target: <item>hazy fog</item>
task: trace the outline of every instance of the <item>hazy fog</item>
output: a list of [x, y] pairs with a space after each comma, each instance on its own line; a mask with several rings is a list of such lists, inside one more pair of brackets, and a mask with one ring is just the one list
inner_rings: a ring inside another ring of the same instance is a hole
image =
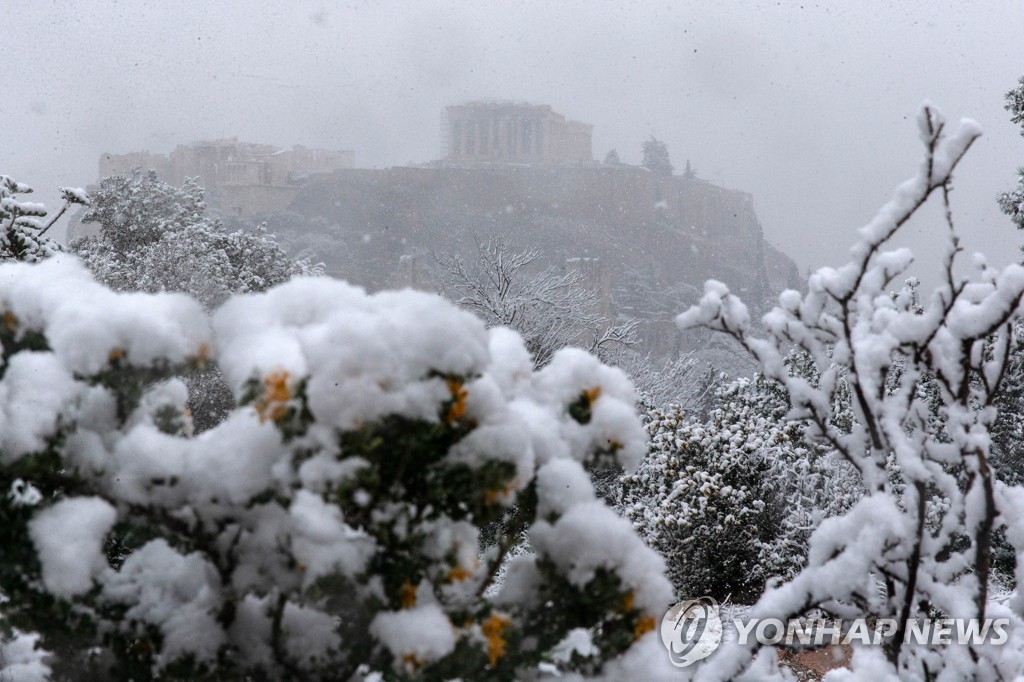
[[[0, 100], [1, 171], [36, 186], [39, 198], [56, 207], [56, 187], [94, 182], [100, 152], [168, 151], [178, 143], [235, 135], [249, 141], [355, 149], [358, 166], [380, 167], [438, 158], [440, 109], [449, 103], [488, 97], [548, 103], [561, 113], [593, 124], [595, 159], [615, 147], [625, 163], [639, 162], [641, 141], [650, 133], [666, 141], [679, 170], [689, 157], [701, 178], [752, 193], [767, 237], [805, 267], [843, 260], [853, 229], [868, 219], [893, 186], [913, 172], [920, 155], [913, 118], [922, 100], [931, 98], [952, 119], [970, 115], [987, 131], [961, 168], [956, 188], [956, 214], [968, 248], [985, 250], [997, 264], [1014, 259], [1024, 238], [997, 210], [993, 195], [1014, 185], [1016, 166], [1024, 164], [1024, 142], [1002, 109], [1003, 95], [1024, 71], [1024, 44], [1019, 40], [1024, 4], [1007, 0], [978, 3], [920, 1], [825, 3], [773, 2], [369, 2], [365, 3], [245, 2], [47, 2], [6, 0], [0, 8], [4, 27], [3, 96]], [[941, 226], [917, 226], [919, 260], [934, 259]]]

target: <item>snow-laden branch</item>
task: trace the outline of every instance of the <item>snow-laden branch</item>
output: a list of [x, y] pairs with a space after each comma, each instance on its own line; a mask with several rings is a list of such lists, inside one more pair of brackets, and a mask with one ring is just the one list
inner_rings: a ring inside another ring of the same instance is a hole
[[[820, 269], [808, 278], [806, 293], [783, 291], [777, 306], [763, 317], [764, 337], [753, 335], [748, 310], [721, 282], [708, 282], [699, 304], [676, 318], [681, 327], [703, 326], [733, 335], [790, 396], [791, 418], [806, 421], [809, 434], [832, 447], [856, 468], [869, 494], [847, 514], [824, 522], [811, 537], [808, 566], [794, 579], [766, 592], [750, 615], [786, 619], [820, 609], [830, 614], [896, 619], [900, 628], [885, 646], [854, 658], [855, 671], [866, 665], [904, 678], [999, 678], [993, 671], [1020, 670], [1023, 632], [1002, 648], [971, 646], [941, 648], [902, 641], [905, 621], [938, 612], [953, 618], [982, 618], [1006, 607], [989, 605], [987, 592], [993, 532], [1001, 526], [1022, 522], [1016, 507], [1003, 507], [990, 462], [990, 430], [1024, 291], [1024, 269], [1014, 264], [997, 271], [978, 260], [969, 279], [953, 275], [959, 249], [948, 201], [954, 169], [981, 132], [975, 123], [965, 119], [951, 135], [937, 109], [926, 103], [917, 121], [925, 152], [918, 174], [898, 187], [894, 196], [860, 232], [846, 266]], [[895, 234], [937, 190], [945, 203], [950, 236], [945, 280], [922, 302], [912, 278], [893, 295], [894, 283], [903, 278], [913, 259], [908, 249], [888, 248]], [[699, 672], [703, 679], [735, 679], [757, 655], [757, 644], [720, 652]], [[796, 346], [813, 360], [817, 381], [812, 382], [787, 370], [784, 358]], [[854, 426], [846, 430], [834, 421], [833, 406], [844, 381], [850, 387]]]
[[635, 345], [638, 341], [636, 320], [614, 323], [599, 313], [599, 297], [584, 271], [575, 269], [565, 272], [553, 267], [539, 268], [541, 252], [535, 248], [516, 250], [509, 236], [490, 237], [487, 242], [477, 242], [475, 259], [468, 263], [459, 255], [436, 257], [442, 269], [441, 284], [446, 296], [460, 307], [480, 316], [491, 326], [507, 326], [522, 334], [538, 368], [547, 364], [558, 349], [570, 346], [583, 348], [607, 360], [613, 351]]

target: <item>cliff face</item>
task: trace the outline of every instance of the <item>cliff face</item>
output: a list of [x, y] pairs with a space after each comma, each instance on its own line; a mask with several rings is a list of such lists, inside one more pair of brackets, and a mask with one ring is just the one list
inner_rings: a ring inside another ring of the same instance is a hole
[[632, 166], [594, 166], [544, 168], [527, 166], [394, 168], [385, 170], [344, 170], [310, 179], [299, 193], [289, 216], [268, 218], [283, 244], [325, 261], [330, 272], [371, 288], [399, 285], [430, 287], [437, 273], [433, 255], [456, 252], [471, 256], [476, 242], [494, 234], [510, 234], [518, 247], [540, 247], [550, 264], [561, 267], [573, 258], [598, 258], [601, 276], [595, 284], [606, 293], [611, 313], [647, 319], [645, 336], [652, 350], [666, 350], [678, 342], [670, 319], [698, 299], [705, 278], [721, 279], [757, 309], [783, 288], [798, 286], [796, 264], [765, 242], [750, 195], [679, 177], [662, 177]]

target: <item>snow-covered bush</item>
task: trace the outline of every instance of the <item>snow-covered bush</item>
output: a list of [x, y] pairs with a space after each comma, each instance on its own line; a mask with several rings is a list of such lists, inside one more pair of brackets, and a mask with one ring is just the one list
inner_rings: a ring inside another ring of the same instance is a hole
[[45, 661], [48, 652], [38, 647], [39, 635], [23, 633], [13, 628], [6, 627], [0, 614], [0, 682], [41, 682], [50, 678], [52, 671]]
[[[100, 234], [76, 239], [71, 246], [99, 281], [118, 291], [179, 292], [190, 294], [211, 310], [233, 294], [260, 292], [300, 274], [320, 274], [323, 268], [289, 258], [262, 224], [253, 231], [225, 231], [219, 221], [205, 217], [204, 191], [194, 179], [187, 179], [180, 188], [160, 181], [155, 171], [134, 170], [130, 175], [104, 177], [91, 196], [91, 205], [81, 222], [99, 224]], [[182, 377], [187, 383], [196, 430], [203, 431], [220, 422], [231, 407], [230, 393], [215, 362]]]
[[[563, 350], [537, 371], [520, 337], [509, 329], [493, 328], [435, 296], [411, 291], [374, 294], [327, 278], [299, 278], [261, 293], [233, 297], [209, 319], [200, 303], [180, 293], [116, 293], [97, 283], [77, 262], [58, 256], [37, 265], [0, 264], [0, 590], [5, 621], [22, 633], [38, 633], [56, 679], [359, 679], [376, 671], [391, 679], [521, 679], [536, 676], [568, 633], [589, 630], [594, 653], [559, 663], [562, 668], [609, 679], [650, 679], [667, 661], [652, 630], [672, 597], [662, 561], [615, 512], [596, 499], [585, 466], [635, 466], [646, 448], [632, 386], [623, 374], [579, 350]], [[192, 437], [185, 386], [176, 375], [216, 359], [240, 403], [222, 423]], [[506, 527], [524, 531], [534, 552], [513, 559], [497, 592], [488, 588], [520, 534], [510, 533], [483, 555], [478, 550], [480, 527], [505, 515]], [[18, 661], [37, 661], [22, 651]]]
[[[792, 618], [819, 609], [838, 618], [865, 617], [895, 620], [898, 629], [878, 647], [859, 648], [853, 656], [851, 674], [831, 673], [828, 679], [1015, 679], [1024, 667], [1024, 593], [1003, 604], [988, 598], [994, 532], [1004, 527], [1009, 546], [1019, 556], [1024, 544], [1024, 490], [998, 482], [992, 468], [990, 435], [1024, 294], [1024, 267], [990, 268], [979, 255], [970, 276], [959, 275], [955, 264], [959, 249], [949, 205], [952, 171], [980, 133], [974, 122], [964, 120], [951, 136], [937, 111], [926, 104], [917, 120], [926, 155], [917, 175], [899, 187], [894, 197], [862, 231], [848, 263], [839, 269], [823, 268], [810, 276], [806, 294], [791, 290], [781, 293], [778, 306], [762, 317], [765, 337], [754, 336], [747, 308], [720, 282], [708, 281], [701, 302], [677, 319], [682, 327], [702, 325], [731, 334], [753, 355], [768, 376], [786, 386], [792, 406], [791, 417], [811, 423], [810, 435], [820, 439], [854, 467], [867, 493], [847, 514], [824, 521], [811, 536], [808, 564], [796, 577], [767, 591], [749, 613], [752, 618]], [[908, 286], [893, 297], [890, 293], [913, 259], [906, 248], [891, 248], [891, 239], [935, 191], [945, 200], [949, 236], [945, 280], [920, 300]], [[921, 643], [904, 637], [908, 620], [938, 615], [951, 618], [1007, 617], [1009, 641], [1005, 645]], [[703, 679], [765, 678], [750, 667], [760, 645], [725, 645], [697, 673]], [[814, 360], [816, 381], [789, 373], [784, 360], [794, 344]], [[832, 409], [841, 387], [849, 386], [853, 423], [839, 424]], [[1024, 565], [1018, 561], [1017, 584], [1024, 576]]]
[[996, 463], [996, 474], [1001, 480], [1014, 485], [1024, 484], [1024, 332], [1019, 325], [1015, 332], [1015, 341], [1011, 350], [1002, 387], [996, 401], [998, 413], [992, 428], [992, 436], [993, 458]]
[[717, 391], [718, 406], [706, 421], [686, 415], [677, 405], [649, 412], [650, 453], [634, 474], [623, 476], [621, 507], [648, 543], [665, 557], [673, 585], [679, 598], [706, 595], [746, 603], [760, 594], [769, 578], [790, 578], [806, 561], [808, 532], [823, 519], [846, 510], [859, 494], [850, 472], [825, 448], [805, 442], [802, 423], [785, 419], [790, 408], [786, 394], [777, 383], [759, 375], [753, 380], [740, 379]]

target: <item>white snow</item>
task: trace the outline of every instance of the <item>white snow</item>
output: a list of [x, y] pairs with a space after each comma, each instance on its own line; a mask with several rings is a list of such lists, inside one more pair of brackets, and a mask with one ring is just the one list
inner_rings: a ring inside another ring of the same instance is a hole
[[662, 614], [673, 599], [672, 587], [663, 576], [665, 563], [661, 557], [647, 548], [633, 530], [632, 525], [598, 500], [573, 506], [553, 524], [539, 520], [530, 532], [530, 543], [537, 553], [551, 559], [576, 586], [583, 587], [593, 578], [598, 568], [614, 569], [626, 588], [634, 592], [636, 605], [651, 614]]
[[94, 577], [98, 576], [107, 566], [102, 545], [104, 538], [116, 521], [117, 515], [115, 508], [106, 501], [97, 497], [82, 498], [67, 498], [39, 511], [29, 523], [30, 537], [38, 552], [42, 566], [42, 579], [47, 590], [57, 596], [69, 597], [88, 591], [92, 586]]
[[[515, 472], [499, 489], [498, 501], [509, 505], [536, 477], [541, 520], [529, 534], [537, 550], [580, 586], [601, 566], [618, 572], [644, 613], [657, 616], [672, 597], [660, 560], [613, 511], [597, 500], [585, 468], [599, 452], [632, 469], [646, 452], [646, 435], [635, 410], [636, 392], [626, 375], [580, 350], [562, 350], [537, 372], [520, 336], [508, 329], [486, 329], [481, 320], [434, 295], [413, 291], [373, 293], [323, 278], [297, 279], [261, 294], [236, 296], [210, 317], [187, 295], [115, 293], [97, 284], [73, 258], [51, 258], [38, 265], [0, 264], [0, 323], [44, 335], [50, 349], [16, 352], [0, 380], [0, 450], [7, 461], [45, 448], [59, 426], [69, 430], [58, 451], [64, 465], [102, 496], [47, 500], [29, 478], [2, 494], [31, 508], [30, 534], [41, 559], [43, 586], [57, 596], [124, 607], [125, 619], [102, 625], [131, 637], [152, 626], [162, 633], [157, 669], [186, 654], [210, 662], [228, 645], [253, 661], [273, 665], [273, 620], [278, 607], [285, 650], [299, 667], [312, 670], [338, 651], [337, 619], [306, 592], [319, 578], [336, 574], [358, 579], [379, 549], [369, 534], [353, 527], [336, 502], [339, 488], [374, 462], [344, 452], [337, 435], [392, 415], [467, 428], [467, 434], [437, 460], [477, 468], [496, 461], [514, 463]], [[490, 566], [478, 553], [479, 528], [423, 509], [425, 520], [402, 517], [398, 531], [423, 533], [426, 576], [419, 585], [417, 607], [377, 613], [370, 631], [399, 660], [432, 661], [452, 653], [458, 636], [447, 614], [456, 605], [486, 606], [490, 598], [475, 595]], [[92, 379], [98, 374], [203, 362], [215, 359], [238, 396], [253, 378], [283, 404], [299, 406], [303, 386], [313, 420], [308, 432], [286, 440], [279, 414], [245, 405], [199, 436], [191, 434], [185, 386], [180, 379], [162, 379], [147, 387], [128, 410], [120, 410], [114, 390]], [[102, 543], [121, 513], [138, 522], [142, 507], [181, 526], [129, 553], [117, 571], [106, 564]], [[523, 606], [536, 603], [542, 593], [532, 556], [513, 558], [496, 601]], [[353, 497], [378, 519], [401, 516], [404, 500], [384, 500], [363, 491]], [[380, 579], [372, 576], [352, 598], [369, 601], [385, 596]], [[236, 620], [226, 632], [217, 619], [227, 598], [236, 603]], [[174, 536], [202, 530], [210, 535], [186, 551]], [[175, 434], [159, 429], [168, 411], [181, 419]], [[570, 414], [570, 407], [583, 404], [585, 416]]]
[[428, 604], [410, 609], [378, 613], [370, 627], [371, 631], [400, 662], [405, 656], [413, 656], [425, 662], [434, 661], [452, 652], [455, 646], [455, 638], [453, 626], [441, 608], [435, 604]]
[[296, 525], [292, 539], [292, 552], [304, 568], [303, 584], [307, 586], [320, 577], [338, 571], [347, 576], [352, 577], [361, 572], [375, 549], [375, 544], [372, 538], [357, 532], [343, 523], [340, 510], [335, 506], [327, 504], [319, 494], [301, 490], [296, 494], [289, 511]]
[[172, 549], [162, 538], [148, 543], [127, 558], [119, 571], [108, 571], [103, 578], [102, 599], [129, 606], [126, 616], [131, 620], [158, 626], [164, 639], [159, 659], [161, 663], [171, 662], [180, 655], [192, 653], [200, 660], [209, 660], [215, 657], [220, 646], [227, 638], [215, 618], [221, 603], [220, 586], [216, 570], [196, 552], [185, 556]]
[[51, 669], [45, 660], [50, 653], [38, 647], [40, 635], [23, 633], [14, 629], [12, 637], [6, 638], [0, 632], [0, 682], [46, 682], [50, 680]]

